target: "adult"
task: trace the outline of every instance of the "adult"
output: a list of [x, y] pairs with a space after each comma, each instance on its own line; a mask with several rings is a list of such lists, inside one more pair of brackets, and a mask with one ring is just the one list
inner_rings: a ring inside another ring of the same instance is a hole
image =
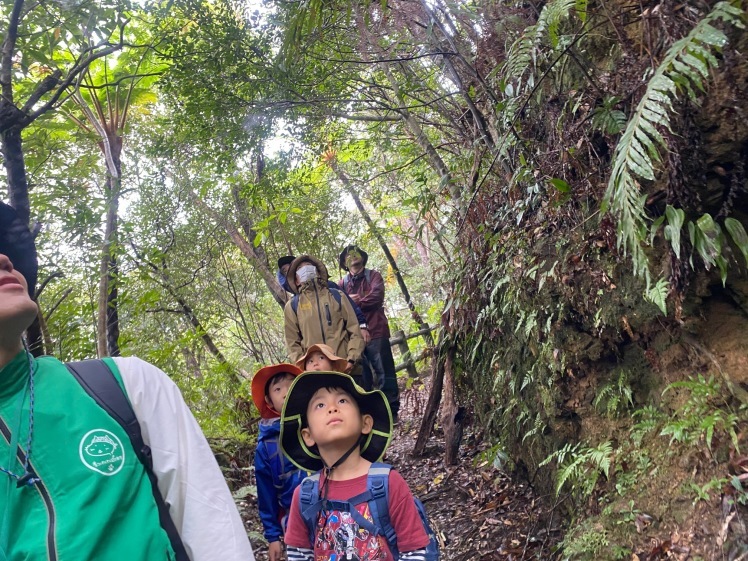
[[143, 440], [152, 452], [152, 471], [181, 543], [173, 545], [161, 523], [152, 484], [128, 437], [128, 432], [91, 397], [61, 362], [51, 357], [34, 358], [23, 346], [22, 335], [37, 315], [37, 305], [32, 299], [38, 266], [32, 235], [10, 207], [0, 202], [0, 498], [0, 559], [23, 559], [71, 561], [81, 559], [169, 559], [253, 561], [254, 556], [234, 501], [204, 436], [174, 383], [161, 370], [137, 358], [116, 358], [106, 361], [126, 394], [141, 426]]
[[385, 288], [383, 278], [378, 271], [366, 268], [369, 255], [357, 245], [348, 245], [339, 256], [339, 267], [348, 273], [337, 284], [361, 309], [366, 317], [370, 338], [365, 350], [365, 356], [372, 372], [372, 386], [376, 389], [381, 389], [387, 398], [395, 421], [399, 411], [399, 389], [397, 383], [394, 360], [389, 342], [390, 332], [388, 321], [384, 311]]
[[[288, 270], [296, 257], [292, 255], [287, 255], [279, 258], [277, 262], [278, 266], [276, 277], [279, 284], [288, 292], [292, 292], [287, 278]], [[352, 306], [357, 318], [363, 339], [368, 344], [370, 337], [365, 315], [354, 301], [346, 294], [347, 297]], [[328, 279], [327, 285], [329, 289], [339, 290], [338, 285], [333, 281]], [[363, 366], [365, 372], [369, 366], [364, 362]]]
[[336, 355], [347, 360], [348, 366], [345, 371], [356, 377], [360, 378], [362, 354], [366, 346], [351, 302], [338, 291], [328, 288], [329, 275], [325, 266], [320, 260], [308, 255], [298, 256], [291, 264], [287, 272], [288, 285], [295, 296], [287, 302], [284, 311], [284, 323], [287, 352], [291, 362], [296, 362], [303, 356], [311, 345], [323, 343], [331, 347]]

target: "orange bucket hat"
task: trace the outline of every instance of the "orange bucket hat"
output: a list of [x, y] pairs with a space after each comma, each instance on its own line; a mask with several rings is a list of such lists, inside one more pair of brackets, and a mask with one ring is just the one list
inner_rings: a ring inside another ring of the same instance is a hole
[[263, 367], [256, 372], [251, 381], [251, 392], [253, 401], [259, 411], [262, 418], [269, 418], [280, 417], [280, 412], [275, 411], [265, 400], [267, 384], [274, 375], [281, 373], [288, 373], [295, 377], [301, 374], [302, 370], [293, 364], [285, 363], [280, 363]]
[[306, 370], [305, 364], [308, 357], [315, 351], [319, 351], [329, 359], [331, 363], [332, 370], [340, 372], [344, 372], [348, 364], [347, 359], [336, 356], [332, 348], [325, 344], [314, 344], [309, 347], [304, 355], [295, 363], [297, 367], [303, 371]]

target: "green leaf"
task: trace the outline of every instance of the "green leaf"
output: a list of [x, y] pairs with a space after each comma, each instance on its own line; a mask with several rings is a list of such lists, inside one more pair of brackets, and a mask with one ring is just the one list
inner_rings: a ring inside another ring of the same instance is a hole
[[741, 222], [733, 218], [729, 217], [724, 221], [725, 228], [729, 233], [732, 239], [741, 252], [747, 265], [748, 263], [748, 235]]
[[669, 224], [665, 226], [664, 233], [665, 238], [670, 241], [674, 254], [678, 259], [680, 256], [680, 236], [685, 217], [685, 212], [681, 209], [677, 209], [667, 204], [666, 213], [665, 212]]
[[717, 259], [721, 256], [721, 242], [720, 244], [721, 231], [719, 225], [717, 225], [709, 213], [705, 214], [696, 221], [696, 227], [694, 230], [694, 238], [693, 242], [696, 250], [704, 262], [707, 269], [708, 270], [717, 263]]
[[559, 192], [564, 193], [569, 193], [571, 190], [571, 186], [565, 181], [561, 179], [557, 178], [550, 178], [549, 181]]

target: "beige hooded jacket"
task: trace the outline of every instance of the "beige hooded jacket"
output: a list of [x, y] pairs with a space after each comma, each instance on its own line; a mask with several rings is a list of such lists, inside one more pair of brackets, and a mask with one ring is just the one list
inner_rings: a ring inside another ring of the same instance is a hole
[[[337, 355], [355, 363], [359, 363], [365, 347], [356, 315], [347, 297], [343, 293], [339, 299], [334, 296], [327, 287], [328, 271], [322, 262], [309, 255], [301, 255], [292, 262], [287, 274], [287, 280], [292, 292], [297, 295], [287, 302], [284, 311], [284, 323], [287, 352], [291, 362], [295, 362], [302, 357], [311, 345], [322, 343], [330, 346]], [[315, 280], [304, 283], [298, 287], [296, 283], [296, 272], [303, 263], [311, 263], [316, 267], [318, 276]]]

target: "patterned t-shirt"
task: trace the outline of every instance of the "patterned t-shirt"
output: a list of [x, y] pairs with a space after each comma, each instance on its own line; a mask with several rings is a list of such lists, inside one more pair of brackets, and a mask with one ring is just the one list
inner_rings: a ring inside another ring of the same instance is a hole
[[[310, 544], [308, 532], [298, 508], [300, 487], [295, 491], [285, 539], [286, 544], [293, 547], [314, 550], [314, 559], [318, 561], [392, 561], [393, 557], [384, 537], [371, 534], [367, 529], [359, 525], [350, 512], [326, 511], [321, 513], [318, 520], [314, 544]], [[413, 551], [426, 547], [429, 542], [408, 486], [400, 475], [392, 469], [389, 478], [389, 507], [390, 515], [398, 540], [398, 547], [401, 552]], [[344, 501], [366, 491], [367, 475], [344, 481], [330, 481], [327, 495], [327, 499]], [[367, 502], [355, 506], [359, 514], [371, 522], [372, 518]], [[324, 476], [321, 476], [320, 489], [324, 483]]]

